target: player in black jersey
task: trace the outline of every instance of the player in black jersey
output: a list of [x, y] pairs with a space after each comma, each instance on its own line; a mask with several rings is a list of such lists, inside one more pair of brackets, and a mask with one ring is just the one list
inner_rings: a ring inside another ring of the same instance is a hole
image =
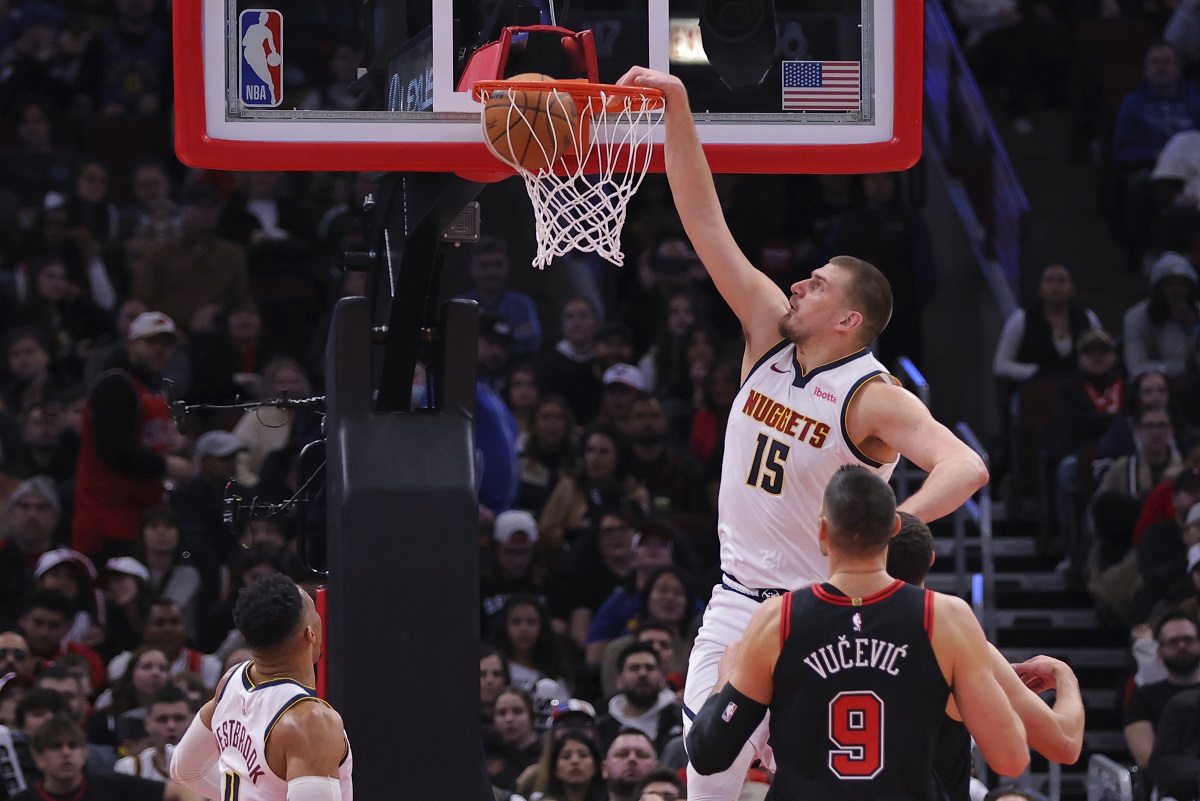
[[940, 793], [932, 773], [934, 750], [948, 697], [952, 695], [984, 758], [995, 772], [1016, 777], [1030, 762], [1024, 728], [992, 674], [985, 637], [968, 604], [957, 598], [927, 591], [889, 577], [885, 569], [888, 542], [899, 526], [894, 496], [887, 484], [862, 467], [848, 465], [838, 470], [824, 492], [819, 529], [821, 548], [830, 560], [828, 582], [765, 601], [752, 618], [742, 642], [727, 649], [717, 689], [697, 714], [688, 742], [689, 759], [702, 775], [724, 770], [732, 763], [769, 707], [777, 772], [768, 798], [924, 801]]
[[[1029, 746], [1050, 760], [1064, 764], [1072, 764], [1078, 759], [1082, 745], [1084, 725], [1084, 709], [1078, 681], [1070, 667], [1055, 658], [1039, 655], [1018, 665], [1009, 665], [1000, 652], [990, 642], [988, 646], [993, 673], [1025, 727]], [[941, 783], [948, 801], [969, 801], [971, 768], [970, 737], [951, 700], [944, 718], [935, 753], [934, 771]], [[900, 511], [900, 531], [890, 540], [886, 571], [894, 578], [922, 587], [934, 559], [933, 540], [928, 526], [912, 515]], [[1034, 693], [1056, 690], [1055, 704], [1051, 708]]]

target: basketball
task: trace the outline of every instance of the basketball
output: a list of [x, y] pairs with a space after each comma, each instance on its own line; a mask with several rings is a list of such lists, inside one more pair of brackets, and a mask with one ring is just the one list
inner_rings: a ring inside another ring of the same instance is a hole
[[267, 64], [272, 67], [275, 67], [280, 65], [282, 61], [282, 56], [278, 53], [269, 53], [266, 58]]
[[[493, 91], [485, 103], [484, 119], [489, 147], [496, 156], [510, 165], [534, 172], [548, 167], [560, 157], [571, 150], [573, 130], [579, 123], [574, 102], [570, 95], [563, 92], [512, 89]], [[545, 74], [524, 73], [510, 77], [510, 81], [549, 81], [554, 79]]]

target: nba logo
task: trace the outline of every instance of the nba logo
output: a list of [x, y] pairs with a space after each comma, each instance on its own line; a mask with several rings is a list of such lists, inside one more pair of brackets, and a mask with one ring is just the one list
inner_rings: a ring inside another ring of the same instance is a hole
[[278, 10], [248, 9], [239, 14], [239, 93], [242, 106], [254, 108], [272, 108], [280, 105], [282, 98], [282, 16]]

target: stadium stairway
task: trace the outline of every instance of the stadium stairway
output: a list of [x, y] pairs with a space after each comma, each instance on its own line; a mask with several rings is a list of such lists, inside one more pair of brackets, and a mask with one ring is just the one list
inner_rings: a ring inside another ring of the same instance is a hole
[[[1035, 754], [1029, 772], [1015, 783], [1045, 796], [1050, 801], [1086, 801], [1087, 760], [1094, 754], [1103, 754], [1125, 765], [1130, 762], [1121, 731], [1118, 691], [1125, 681], [1130, 660], [1127, 633], [1098, 621], [1092, 598], [1085, 590], [1069, 586], [1065, 575], [1055, 570], [1059, 557], [1038, 552], [1035, 521], [1011, 521], [993, 520], [993, 547], [996, 575], [995, 644], [1010, 662], [1019, 662], [1041, 653], [1061, 659], [1072, 667], [1080, 681], [1087, 715], [1083, 751], [1076, 765], [1063, 767], [1057, 789], [1048, 761]], [[955, 541], [950, 523], [934, 524], [937, 559], [926, 584], [932, 589], [958, 594], [970, 601], [955, 573]], [[968, 523], [963, 544], [968, 575], [980, 571], [978, 530]], [[990, 788], [1005, 783], [993, 775], [986, 780]]]

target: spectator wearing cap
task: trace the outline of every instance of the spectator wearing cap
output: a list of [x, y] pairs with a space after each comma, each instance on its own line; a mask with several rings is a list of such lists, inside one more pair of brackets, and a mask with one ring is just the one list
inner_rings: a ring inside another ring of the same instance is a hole
[[488, 631], [490, 620], [504, 605], [510, 596], [517, 594], [535, 595], [545, 601], [545, 571], [538, 562], [535, 546], [538, 540], [537, 520], [526, 510], [509, 510], [497, 515], [493, 530], [493, 541], [489, 563], [482, 573], [480, 588], [482, 631]]
[[504, 379], [510, 365], [514, 340], [512, 325], [505, 319], [496, 315], [482, 314], [479, 320], [477, 351], [477, 380], [487, 383], [489, 387], [498, 392], [502, 389]]
[[9, 536], [0, 542], [0, 630], [11, 628], [20, 614], [28, 593], [34, 588], [33, 568], [41, 556], [53, 548], [55, 532], [62, 516], [58, 493], [52, 481], [46, 476], [34, 476], [17, 486], [8, 501]]
[[543, 356], [538, 366], [543, 394], [561, 396], [569, 405], [576, 419], [582, 423], [591, 420], [598, 413], [602, 391], [601, 372], [596, 352], [596, 333], [599, 322], [597, 310], [589, 299], [577, 297], [566, 301], [561, 312], [561, 327], [563, 338], [557, 342], [553, 350]]
[[592, 526], [592, 514], [598, 507], [618, 504], [627, 499], [645, 511], [649, 510], [649, 494], [631, 473], [629, 468], [631, 447], [627, 436], [616, 427], [598, 423], [585, 431], [581, 439], [582, 459], [574, 474], [562, 476], [546, 501], [539, 519], [540, 540], [552, 567], [565, 547], [569, 547]]
[[91, 674], [92, 686], [96, 688], [103, 687], [107, 681], [106, 671], [102, 661], [93, 649], [81, 643], [65, 640], [74, 622], [75, 606], [61, 591], [49, 589], [34, 590], [26, 601], [23, 613], [18, 622], [20, 630], [28, 643], [31, 651], [43, 664], [56, 661], [66, 654], [78, 654], [87, 660]]
[[235, 435], [227, 431], [215, 430], [204, 433], [197, 439], [193, 455], [196, 472], [195, 476], [181, 483], [171, 494], [169, 502], [183, 539], [200, 550], [205, 568], [226, 563], [234, 547], [233, 535], [223, 525], [223, 506], [225, 487], [235, 476], [237, 456], [246, 448]]
[[161, 503], [165, 494], [163, 478], [184, 479], [195, 473], [191, 461], [170, 453], [177, 440], [170, 410], [161, 393], [163, 372], [170, 360], [178, 338], [174, 321], [160, 311], [141, 314], [130, 324], [126, 355], [91, 387], [82, 420], [81, 447], [76, 479], [72, 548], [89, 555], [105, 552], [106, 556], [127, 555], [136, 540], [141, 516], [146, 508]]
[[1200, 321], [1200, 295], [1197, 291], [1197, 274], [1189, 260], [1179, 253], [1169, 251], [1160, 255], [1151, 268], [1149, 296], [1125, 311], [1123, 327], [1125, 366], [1132, 374], [1151, 369], [1161, 369], [1172, 379], [1186, 375], [1187, 356]]
[[1138, 546], [1138, 568], [1143, 582], [1134, 606], [1135, 621], [1141, 621], [1149, 618], [1157, 605], [1163, 602], [1175, 604], [1191, 594], [1192, 589], [1187, 568], [1187, 557], [1189, 546], [1200, 543], [1200, 473], [1189, 470], [1177, 475], [1174, 482], [1173, 500], [1177, 513], [1175, 518], [1153, 524], [1147, 528]]
[[[89, 352], [85, 361], [83, 377], [85, 385], [91, 386], [100, 375], [125, 357], [127, 348], [129, 327], [137, 317], [151, 309], [138, 298], [131, 297], [124, 300], [116, 307], [111, 338], [101, 338], [103, 344], [99, 344]], [[185, 349], [176, 347], [163, 374], [165, 380], [170, 382], [171, 392], [176, 399], [189, 397], [191, 367]]]
[[682, 710], [675, 700], [675, 692], [668, 687], [658, 654], [652, 645], [645, 643], [632, 643], [622, 652], [618, 660], [618, 693], [609, 700], [607, 711], [597, 719], [598, 742], [605, 751], [616, 740], [619, 732], [627, 727], [641, 731], [654, 745], [656, 754], [673, 738], [682, 734]]
[[508, 324], [512, 341], [511, 355], [518, 360], [531, 359], [540, 353], [542, 341], [542, 331], [535, 305], [530, 297], [523, 293], [507, 290], [506, 285], [510, 270], [508, 248], [505, 242], [497, 237], [484, 236], [472, 249], [468, 269], [472, 288], [461, 296], [478, 302], [482, 313], [487, 316], [500, 318]]
[[97, 576], [93, 563], [84, 554], [65, 548], [59, 548], [47, 552], [40, 557], [34, 570], [35, 590], [49, 589], [59, 591], [71, 601], [76, 609], [73, 623], [66, 637], [67, 641], [83, 643], [93, 648], [103, 642], [105, 635], [96, 586]]
[[101, 573], [106, 615], [105, 614], [106, 641], [101, 647], [101, 656], [108, 660], [124, 651], [129, 651], [140, 645], [143, 627], [153, 599], [149, 583], [150, 575], [148, 569], [134, 557], [125, 556], [108, 559]]
[[627, 434], [631, 433], [629, 419], [634, 399], [640, 394], [645, 394], [647, 390], [645, 378], [637, 367], [630, 364], [619, 363], [606, 368], [603, 374], [603, 392], [601, 408], [594, 422], [614, 426]]
[[190, 331], [199, 312], [207, 313], [236, 297], [248, 294], [245, 252], [240, 246], [217, 237], [215, 231], [221, 204], [219, 193], [210, 186], [199, 184], [188, 188], [181, 197], [182, 229], [179, 235], [164, 242], [151, 252], [141, 270], [134, 276], [133, 294], [153, 309], [159, 310]]
[[658, 765], [658, 751], [652, 739], [643, 730], [628, 727], [620, 730], [607, 748], [601, 770], [608, 789], [608, 801], [637, 801], [636, 789], [642, 782]]
[[647, 523], [640, 526], [633, 538], [632, 570], [624, 582], [612, 591], [600, 606], [591, 621], [587, 635], [585, 659], [589, 664], [599, 665], [609, 643], [630, 631], [630, 625], [638, 618], [642, 593], [651, 577], [660, 569], [674, 564], [674, 550], [671, 531], [661, 523]]

